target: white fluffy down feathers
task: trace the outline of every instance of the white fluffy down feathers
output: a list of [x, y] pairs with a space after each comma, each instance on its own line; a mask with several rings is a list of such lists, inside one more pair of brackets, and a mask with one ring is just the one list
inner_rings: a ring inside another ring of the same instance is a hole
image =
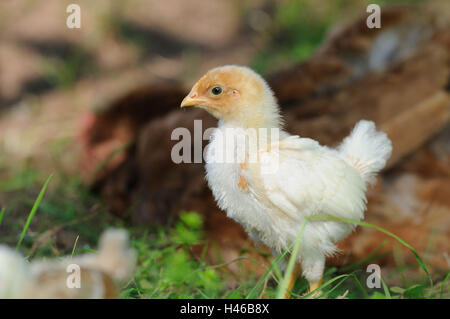
[[[278, 254], [287, 249], [297, 238], [302, 223], [306, 217], [316, 215], [331, 216], [361, 220], [364, 216], [366, 200], [365, 194], [367, 185], [384, 165], [391, 152], [390, 142], [384, 133], [376, 132], [372, 122], [360, 121], [351, 134], [338, 149], [331, 149], [320, 145], [316, 141], [296, 136], [288, 136], [280, 140], [277, 148], [272, 144], [271, 151], [265, 152], [267, 161], [277, 161], [278, 170], [270, 174], [265, 174], [255, 165], [249, 164], [247, 169], [243, 169], [239, 163], [206, 163], [207, 179], [220, 208], [226, 211], [228, 216], [241, 223], [255, 241], [261, 241]], [[324, 267], [325, 256], [334, 254], [336, 250], [335, 243], [344, 238], [354, 229], [354, 225], [332, 221], [313, 221], [306, 224], [304, 231], [299, 260], [302, 266], [304, 276], [311, 282], [319, 281]], [[207, 155], [212, 157], [216, 147], [219, 130], [225, 130], [227, 125], [221, 125], [212, 137]], [[246, 180], [248, 188], [246, 192], [238, 186], [241, 176]], [[236, 130], [237, 135], [244, 131]], [[235, 141], [243, 140], [237, 137]]]
[[[385, 165], [391, 154], [392, 146], [386, 134], [377, 131], [373, 122], [363, 120], [358, 122], [351, 134], [335, 149], [328, 148], [311, 139], [292, 135], [282, 130], [282, 120], [277, 102], [272, 91], [263, 78], [248, 68], [237, 66], [226, 66], [212, 69], [195, 84], [191, 91], [181, 103], [181, 107], [197, 106], [206, 110], [219, 119], [219, 126], [211, 138], [206, 155], [206, 178], [220, 208], [226, 211], [228, 216], [241, 223], [255, 241], [261, 241], [276, 253], [280, 253], [291, 246], [298, 236], [300, 228], [307, 217], [321, 215], [361, 220], [365, 214], [367, 185], [373, 182], [375, 176]], [[335, 244], [347, 236], [356, 225], [328, 220], [309, 220], [304, 229], [299, 258], [304, 275], [312, 287], [316, 287], [322, 276], [326, 256], [334, 254], [337, 250]], [[216, 162], [217, 152], [222, 152], [226, 155], [239, 153], [243, 149], [247, 151], [245, 158], [257, 152], [260, 160], [256, 162], [232, 163]], [[279, 129], [279, 139], [257, 134], [257, 141], [247, 134], [248, 129]], [[218, 86], [222, 89], [216, 94], [211, 90]], [[277, 169], [265, 170], [266, 166]], [[271, 145], [266, 148], [259, 145]]]

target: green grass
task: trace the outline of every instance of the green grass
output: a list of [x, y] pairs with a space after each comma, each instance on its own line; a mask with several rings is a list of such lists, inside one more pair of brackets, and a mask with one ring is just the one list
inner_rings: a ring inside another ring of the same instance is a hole
[[31, 222], [44, 195], [46, 189], [51, 179], [52, 175], [50, 175], [47, 179], [42, 188], [35, 202], [34, 203], [23, 229], [18, 242], [16, 246], [16, 250], [18, 250], [23, 240]]
[[372, 224], [352, 219], [341, 218], [328, 216], [314, 216], [309, 218], [309, 220], [320, 220], [337, 221], [345, 223], [349, 223], [370, 228], [384, 233], [395, 239], [400, 243], [409, 249], [415, 257], [417, 261], [420, 266], [425, 272], [430, 283], [431, 288], [433, 286], [433, 282], [430, 274], [423, 260], [412, 246], [396, 235], [389, 231], [379, 226]]
[[[422, 259], [413, 247], [396, 235], [377, 225], [350, 219], [341, 218], [326, 216], [313, 216], [303, 222], [300, 228], [299, 235], [293, 246], [286, 271], [284, 276], [277, 288], [276, 298], [281, 298], [285, 293], [288, 281], [293, 271], [301, 245], [304, 228], [307, 223], [319, 220], [321, 221], [325, 220], [356, 224], [364, 227], [368, 227], [384, 233], [390, 236], [409, 249], [416, 259], [419, 265], [426, 275], [430, 285], [420, 284], [415, 284], [405, 289], [396, 287], [393, 291], [398, 293], [393, 296], [384, 279], [381, 277], [382, 292], [376, 291], [370, 296], [355, 274], [355, 271], [345, 274], [335, 276], [325, 281], [318, 289], [309, 292], [305, 289], [301, 291], [302, 295], [301, 298], [306, 298], [314, 296], [316, 292], [321, 291], [320, 295], [316, 296], [320, 298], [328, 297], [349, 278], [353, 278], [358, 287], [361, 291], [364, 298], [386, 299], [399, 298], [414, 298], [419, 299], [424, 298], [428, 290], [433, 290], [433, 282], [427, 267]], [[274, 268], [274, 264], [278, 263], [280, 258], [284, 257], [288, 253], [286, 252], [276, 260], [262, 278], [264, 280]], [[255, 297], [256, 291], [260, 286], [259, 282], [247, 297]], [[441, 286], [442, 291], [449, 277], [448, 273]], [[331, 289], [325, 289], [331, 286], [334, 282], [338, 282]], [[357, 263], [360, 265], [366, 263], [369, 259], [364, 262]], [[431, 296], [436, 296], [436, 294], [427, 293]], [[295, 293], [298, 297], [299, 292]]]
[[77, 49], [73, 49], [65, 57], [43, 57], [40, 66], [39, 71], [42, 78], [51, 86], [59, 88], [67, 88], [71, 87], [81, 78], [96, 71], [96, 67], [93, 63], [91, 58], [84, 51]]
[[5, 212], [6, 209], [3, 207], [0, 211], [0, 224], [1, 226], [2, 222]]
[[[133, 279], [122, 288], [121, 297], [127, 298], [277, 298], [283, 294], [301, 244], [302, 231], [290, 250], [275, 258], [262, 251], [242, 250], [241, 255], [232, 261], [224, 262], [219, 250], [215, 251], [218, 263], [212, 265], [206, 254], [208, 248], [215, 247], [216, 243], [208, 241], [205, 235], [203, 217], [193, 212], [181, 212], [179, 220], [165, 227], [136, 226], [115, 217], [107, 211], [101, 199], [90, 191], [78, 178], [59, 173], [45, 179], [42, 173], [27, 169], [17, 171], [1, 183], [0, 200], [7, 204], [0, 211], [0, 242], [15, 246], [30, 260], [41, 258], [57, 258], [95, 251], [100, 234], [106, 229], [112, 227], [126, 228], [130, 232], [132, 246], [138, 251], [138, 265]], [[435, 272], [435, 283], [425, 262], [407, 242], [379, 226], [364, 222], [342, 219], [332, 219], [337, 221], [353, 223], [385, 233], [401, 245], [408, 248], [417, 260], [417, 264], [408, 264], [403, 260], [392, 273], [383, 273], [381, 289], [369, 289], [366, 285], [366, 265], [374, 263], [395, 251], [387, 250], [388, 240], [384, 241], [363, 259], [353, 264], [340, 267], [328, 267], [325, 272], [320, 298], [337, 298], [344, 295], [348, 298], [449, 298], [449, 274]], [[309, 298], [306, 279], [299, 278], [291, 292], [292, 298]], [[266, 270], [260, 277], [244, 270], [243, 261], [262, 267]], [[394, 279], [400, 276], [406, 277], [405, 271], [418, 273], [414, 278], [409, 278], [400, 284]], [[308, 223], [332, 218], [317, 216], [306, 221], [302, 228]], [[280, 270], [280, 261], [289, 257], [286, 271]], [[249, 252], [260, 254], [260, 260], [250, 257]], [[236, 263], [238, 271], [231, 272], [229, 266]]]
[[346, 20], [350, 17], [355, 18], [361, 16], [366, 15], [366, 8], [368, 4], [378, 4], [383, 7], [397, 5], [419, 5], [423, 4], [423, 0], [399, 0], [395, 1], [387, 0], [344, 0], [326, 1], [304, 0], [287, 0], [280, 1], [271, 14], [272, 19], [268, 29], [264, 31], [265, 46], [254, 56], [251, 66], [260, 73], [267, 74], [284, 66], [303, 61], [310, 57], [322, 43], [331, 27]]
[[[122, 287], [121, 298], [280, 298], [286, 288], [287, 282], [301, 247], [302, 230], [307, 223], [330, 218], [318, 216], [305, 221], [301, 229], [297, 240], [290, 249], [274, 259], [261, 251], [264, 263], [248, 256], [244, 250], [238, 258], [226, 263], [211, 264], [206, 255], [207, 248], [215, 246], [205, 238], [203, 217], [194, 212], [182, 212], [178, 221], [166, 227], [155, 227], [135, 226], [111, 216], [104, 207], [100, 199], [91, 193], [80, 181], [73, 179], [70, 183], [67, 176], [57, 175], [46, 179], [42, 187], [41, 177], [35, 180], [34, 185], [41, 188], [35, 199], [31, 201], [19, 196], [29, 196], [29, 192], [15, 188], [19, 183], [10, 180], [8, 185], [16, 185], [9, 191], [23, 200], [8, 206], [8, 215], [4, 206], [0, 211], [0, 241], [8, 238], [11, 245], [14, 241], [16, 231], [20, 234], [15, 246], [31, 260], [38, 258], [56, 258], [95, 251], [98, 239], [103, 230], [110, 227], [124, 227], [130, 232], [132, 246], [138, 251], [138, 265], [132, 280]], [[380, 231], [390, 236], [396, 241], [410, 250], [417, 260], [417, 265], [405, 264], [390, 274], [383, 274], [381, 289], [369, 289], [365, 284], [366, 277], [365, 266], [370, 263], [374, 263], [391, 251], [380, 253], [387, 244], [387, 241], [382, 242], [363, 260], [340, 268], [330, 267], [326, 269], [318, 298], [370, 298], [396, 299], [449, 298], [448, 286], [450, 274], [441, 274], [437, 283], [433, 283], [428, 267], [423, 260], [411, 246], [399, 237], [376, 225], [352, 220], [336, 219], [342, 222], [353, 223]], [[406, 270], [416, 270], [418, 274], [422, 271], [423, 278], [410, 279], [408, 283], [401, 286], [388, 284], [391, 279], [403, 273]], [[299, 278], [291, 292], [292, 298], [310, 298], [314, 292], [308, 292], [307, 283], [303, 278]], [[243, 271], [241, 266], [244, 260], [266, 268], [265, 274], [258, 277]], [[50, 237], [47, 243], [38, 245], [46, 233], [54, 229], [58, 229], [58, 234], [73, 238], [64, 246], [57, 242], [54, 235]], [[286, 272], [281, 272], [279, 263], [289, 256]], [[235, 263], [239, 264], [240, 273], [231, 273], [228, 266]], [[26, 214], [17, 214], [21, 210], [29, 212]], [[193, 247], [197, 247], [197, 253], [193, 252]], [[19, 174], [17, 178], [21, 179], [24, 174]], [[12, 236], [8, 237], [7, 227]]]
[[308, 0], [289, 0], [281, 2], [276, 8], [273, 14], [273, 20], [266, 33], [266, 39], [267, 45], [254, 58], [251, 65], [254, 69], [261, 73], [266, 74], [290, 63], [306, 60], [313, 53], [323, 40], [329, 27], [336, 17], [333, 9], [334, 5], [326, 5], [328, 13], [317, 13], [315, 9], [315, 2]]

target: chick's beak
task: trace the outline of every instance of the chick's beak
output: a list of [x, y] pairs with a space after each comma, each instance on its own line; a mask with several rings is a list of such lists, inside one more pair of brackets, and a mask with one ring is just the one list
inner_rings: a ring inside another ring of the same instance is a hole
[[181, 108], [193, 106], [197, 106], [205, 102], [204, 101], [204, 100], [193, 97], [192, 97], [189, 95], [185, 97], [181, 103]]
[[185, 97], [181, 103], [181, 108], [193, 106], [198, 106], [206, 102], [205, 101], [205, 100], [200, 97], [197, 91], [197, 83], [192, 89], [189, 94]]

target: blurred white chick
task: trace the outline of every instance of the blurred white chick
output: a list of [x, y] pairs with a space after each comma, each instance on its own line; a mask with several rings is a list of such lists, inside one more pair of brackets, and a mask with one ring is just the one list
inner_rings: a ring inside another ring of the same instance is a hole
[[[278, 254], [292, 246], [299, 234], [301, 226], [306, 217], [318, 215], [339, 217], [360, 220], [364, 217], [367, 185], [373, 182], [375, 176], [384, 166], [392, 151], [391, 143], [386, 134], [376, 130], [373, 122], [362, 120], [358, 122], [350, 135], [335, 149], [328, 148], [311, 139], [292, 135], [282, 130], [282, 122], [279, 107], [271, 89], [262, 77], [247, 67], [235, 66], [223, 66], [211, 70], [199, 80], [181, 103], [181, 107], [196, 106], [204, 109], [221, 121], [212, 135], [206, 154], [206, 178], [220, 208], [226, 211], [228, 216], [242, 224], [253, 240], [261, 241]], [[301, 267], [297, 267], [295, 274], [301, 270], [303, 275], [309, 282], [311, 292], [320, 286], [324, 269], [326, 256], [334, 254], [337, 250], [335, 243], [349, 235], [354, 228], [354, 224], [332, 221], [315, 220], [306, 222], [298, 260]], [[295, 279], [295, 275], [290, 280], [287, 292], [291, 289]], [[234, 162], [220, 161], [230, 155]], [[271, 134], [270, 129], [279, 129], [279, 135]], [[270, 130], [265, 135], [263, 130]]]
[[[134, 269], [136, 261], [136, 252], [129, 247], [128, 236], [124, 230], [112, 229], [104, 232], [100, 238], [99, 253], [91, 253], [60, 260], [38, 260], [27, 264], [23, 257], [12, 249], [6, 246], [0, 246], [0, 299], [5, 298], [65, 298], [73, 299], [84, 298], [96, 299], [101, 298], [119, 298], [119, 284], [130, 278]], [[79, 268], [79, 281], [74, 277]]]

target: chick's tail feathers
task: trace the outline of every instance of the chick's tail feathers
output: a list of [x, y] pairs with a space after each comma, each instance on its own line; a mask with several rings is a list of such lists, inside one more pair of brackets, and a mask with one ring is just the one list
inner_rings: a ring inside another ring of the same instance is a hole
[[358, 122], [349, 136], [345, 138], [341, 144], [337, 149], [340, 154], [357, 169], [366, 184], [372, 184], [375, 180], [375, 175], [384, 167], [392, 152], [392, 144], [387, 135], [383, 132], [377, 131], [375, 125], [372, 121], [362, 120]]

